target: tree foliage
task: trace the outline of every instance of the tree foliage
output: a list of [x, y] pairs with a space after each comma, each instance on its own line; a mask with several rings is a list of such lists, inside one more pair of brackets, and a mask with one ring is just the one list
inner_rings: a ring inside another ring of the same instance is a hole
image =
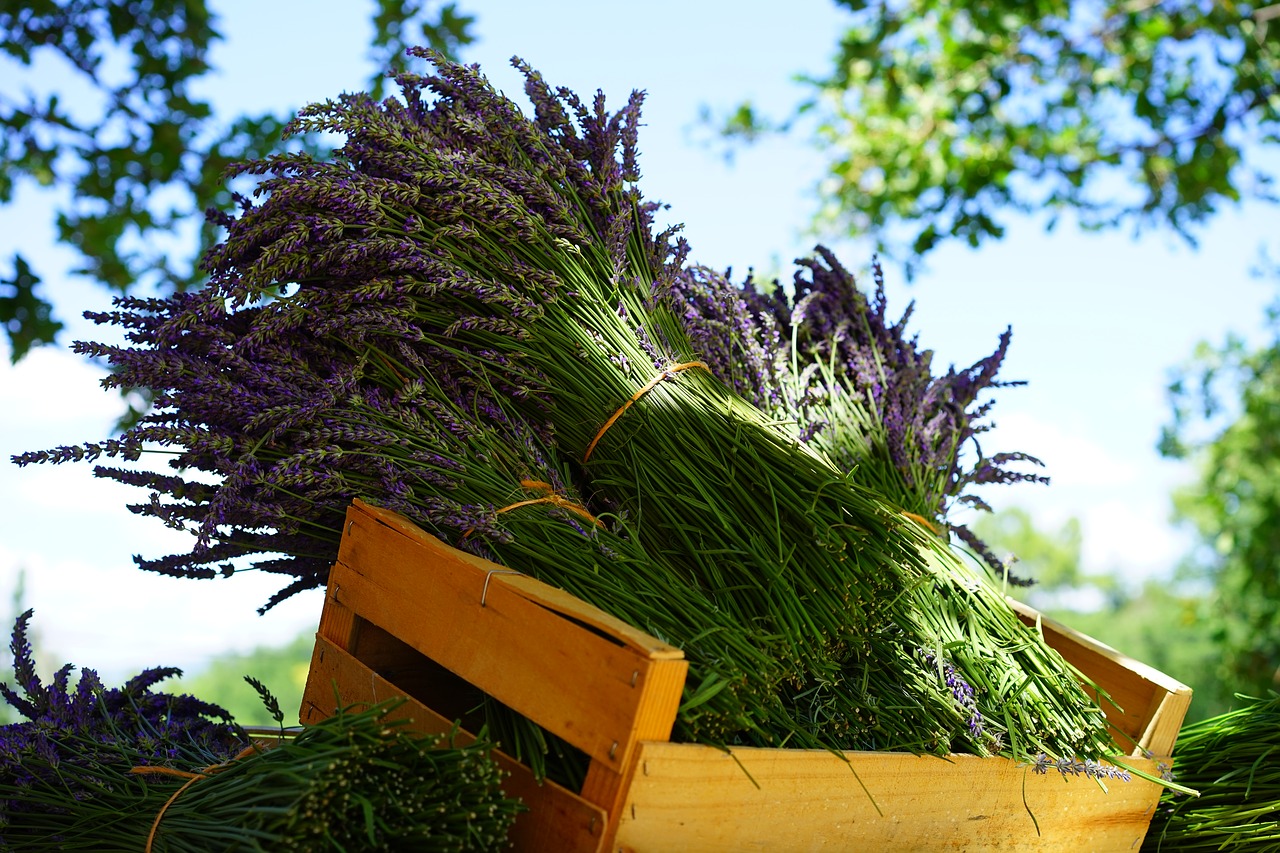
[[1193, 460], [1199, 473], [1195, 481], [1175, 495], [1176, 515], [1196, 531], [1201, 545], [1189, 558], [1189, 569], [1212, 582], [1215, 592], [1215, 635], [1224, 652], [1221, 664], [1225, 680], [1246, 691], [1280, 687], [1280, 526], [1280, 301], [1267, 313], [1273, 338], [1268, 345], [1252, 348], [1236, 335], [1218, 347], [1201, 344], [1191, 362], [1179, 370], [1170, 388], [1173, 416], [1160, 445], [1164, 455]]
[[245, 683], [245, 677], [250, 676], [270, 686], [286, 714], [285, 725], [297, 725], [314, 643], [314, 631], [304, 631], [286, 643], [278, 646], [260, 646], [247, 653], [230, 651], [211, 659], [206, 667], [182, 679], [183, 690], [227, 709], [237, 721], [245, 725], [269, 725], [271, 721], [258, 694]]
[[1027, 578], [1033, 585], [1029, 591], [1030, 597], [1092, 585], [1105, 584], [1108, 579], [1086, 575], [1081, 566], [1083, 537], [1079, 520], [1071, 517], [1055, 531], [1045, 531], [1037, 526], [1029, 512], [1019, 507], [1010, 507], [993, 513], [980, 515], [972, 526], [978, 537], [1000, 550], [999, 555], [1010, 564], [1010, 572]]
[[1060, 212], [1071, 209], [1085, 227], [1168, 224], [1185, 236], [1225, 203], [1249, 197], [1271, 198], [1273, 175], [1246, 155], [1280, 139], [1280, 5], [1192, 0], [1001, 0], [959, 4], [930, 0], [837, 0], [853, 14], [828, 75], [804, 79], [811, 93], [787, 123], [771, 122], [745, 103], [724, 122], [729, 136], [750, 138], [807, 115], [815, 117], [817, 140], [830, 159], [829, 173], [820, 185], [820, 224], [877, 239], [882, 250], [910, 261], [925, 254], [946, 238], [961, 238], [973, 246], [1004, 233], [1002, 212], [1049, 210], [1052, 224]]
[[[123, 293], [145, 285], [163, 292], [195, 286], [201, 277], [194, 261], [215, 241], [214, 228], [202, 219], [207, 208], [229, 209], [233, 200], [222, 174], [230, 164], [277, 152], [286, 116], [274, 113], [219, 115], [210, 101], [195, 95], [196, 83], [211, 72], [209, 49], [220, 39], [216, 15], [207, 0], [6, 0], [0, 4], [0, 51], [28, 70], [25, 92], [11, 81], [0, 92], [0, 204], [11, 203], [23, 181], [62, 190], [55, 218], [58, 241], [74, 249], [82, 261], [77, 271], [109, 289]], [[369, 55], [378, 70], [370, 85], [380, 87], [384, 71], [411, 44], [425, 44], [450, 55], [471, 41], [471, 18], [459, 13], [455, 4], [424, 0], [376, 0], [372, 5], [374, 33]], [[0, 260], [0, 319], [9, 337], [14, 362], [36, 345], [52, 342], [61, 325], [53, 305], [40, 293], [41, 274], [21, 252]], [[87, 88], [93, 97], [70, 100], [62, 87], [37, 86], [52, 68], [75, 89]], [[192, 239], [171, 240], [170, 234], [197, 227]], [[320, 144], [313, 139], [300, 141], [306, 147]]]

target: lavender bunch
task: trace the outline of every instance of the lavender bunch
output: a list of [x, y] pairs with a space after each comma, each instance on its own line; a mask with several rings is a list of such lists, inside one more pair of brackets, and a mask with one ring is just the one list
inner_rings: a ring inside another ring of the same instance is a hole
[[[1025, 383], [996, 379], [1010, 342], [1011, 330], [1005, 329], [994, 352], [970, 367], [934, 376], [931, 369], [932, 351], [921, 350], [916, 337], [905, 337], [913, 303], [894, 324], [888, 320], [883, 274], [878, 262], [873, 265], [874, 293], [869, 298], [831, 252], [819, 246], [816, 258], [800, 261], [804, 271], [796, 273], [793, 311], [789, 321], [796, 347], [809, 364], [835, 363], [843, 381], [840, 387], [828, 380], [829, 397], [857, 402], [874, 414], [864, 442], [850, 441], [840, 418], [827, 430], [818, 432], [819, 443], [843, 467], [856, 467], [898, 500], [903, 508], [952, 531], [999, 573], [1004, 564], [963, 525], [947, 523], [946, 516], [955, 505], [967, 505], [990, 511], [990, 506], [969, 490], [971, 486], [1025, 482], [1048, 483], [1046, 477], [1009, 468], [1011, 463], [1043, 464], [1023, 452], [1003, 452], [984, 457], [977, 439], [991, 427], [986, 421], [995, 400], [977, 401], [986, 391]], [[976, 459], [967, 465], [962, 452], [968, 445], [976, 449]]]
[[1237, 694], [1240, 704], [1235, 710], [1185, 726], [1179, 734], [1176, 774], [1180, 784], [1198, 790], [1199, 796], [1189, 797], [1172, 790], [1164, 792], [1141, 848], [1146, 851], [1179, 850], [1204, 851], [1280, 851], [1280, 696], [1273, 691], [1267, 697], [1250, 697]]
[[[254, 743], [224, 710], [190, 697], [152, 693], [150, 688], [177, 670], [149, 669], [119, 688], [104, 690], [92, 670], [84, 670], [75, 690], [69, 688], [70, 665], [59, 670], [47, 686], [35, 675], [27, 635], [30, 610], [18, 619], [12, 639], [18, 690], [0, 684], [0, 693], [27, 721], [0, 728], [0, 850], [203, 851], [214, 849], [257, 851], [354, 849], [490, 850], [504, 845], [519, 804], [501, 792], [501, 772], [490, 756], [491, 745], [482, 739], [463, 746], [446, 737], [423, 736], [403, 730], [404, 720], [387, 720], [397, 700], [363, 710], [341, 709], [332, 719], [275, 742]], [[264, 687], [250, 679], [278, 720], [284, 719], [277, 702]]]
[[[1012, 334], [1006, 329], [993, 353], [968, 368], [933, 375], [931, 351], [921, 349], [916, 336], [907, 337], [913, 302], [896, 322], [889, 318], [882, 268], [873, 264], [874, 292], [866, 293], [830, 250], [818, 245], [814, 257], [800, 259], [790, 292], [777, 284], [766, 290], [749, 278], [739, 286], [709, 270], [697, 270], [678, 279], [673, 301], [683, 305], [686, 321], [713, 371], [756, 405], [793, 421], [796, 439], [821, 451], [839, 468], [858, 471], [859, 481], [872, 483], [882, 494], [939, 531], [951, 531], [1003, 578], [1006, 566], [967, 526], [946, 520], [957, 505], [991, 509], [970, 487], [1021, 482], [1048, 483], [1048, 478], [1010, 468], [1013, 463], [1042, 464], [1034, 457], [1017, 451], [984, 456], [977, 438], [990, 429], [989, 416], [994, 400], [977, 401], [986, 391], [1025, 384], [996, 379]], [[963, 455], [967, 447], [977, 451], [972, 462]]]
[[[673, 298], [688, 249], [673, 229], [656, 232], [655, 210], [635, 187], [639, 95], [616, 114], [549, 86], [525, 67], [533, 120], [488, 86], [478, 71], [420, 53], [437, 63], [434, 76], [400, 75], [403, 100], [352, 95], [304, 110], [294, 127], [338, 133], [347, 139], [332, 162], [285, 155], [240, 168], [260, 178], [257, 202], [246, 199], [224, 242], [206, 258], [210, 287], [190, 300], [103, 318], [130, 327], [133, 347], [93, 349], [116, 364], [120, 382], [159, 386], [157, 411], [120, 441], [21, 457], [28, 462], [110, 454], [136, 459], [152, 443], [179, 447], [174, 465], [214, 473], [220, 482], [157, 478], [138, 483], [156, 491], [142, 510], [197, 534], [193, 553], [146, 567], [210, 575], [218, 561], [261, 555], [260, 566], [297, 577], [281, 594], [321, 582], [338, 506], [357, 495], [396, 509], [466, 542], [556, 582], [643, 628], [685, 621], [663, 639], [708, 642], [706, 678], [681, 710], [687, 723], [719, 697], [749, 696], [706, 729], [716, 741], [895, 749], [1099, 756], [1114, 750], [1099, 710], [1079, 688], [1069, 668], [933, 535], [873, 486], [862, 482], [708, 372]], [[474, 423], [508, 418], [517, 459], [504, 468], [492, 443], [458, 456], [440, 449], [475, 443]], [[503, 511], [526, 476], [565, 501], [531, 514]], [[973, 705], [960, 701], [945, 667], [922, 667], [921, 650], [944, 650], [954, 675], [973, 687]], [[741, 679], [763, 657], [765, 679]], [[524, 454], [531, 439], [543, 451], [541, 464]]]
[[69, 816], [78, 803], [93, 801], [108, 785], [121, 784], [131, 766], [211, 765], [228, 760], [248, 745], [248, 738], [223, 709], [190, 696], [152, 692], [153, 686], [182, 672], [168, 667], [149, 668], [117, 688], [105, 689], [95, 671], [84, 668], [74, 689], [70, 683], [73, 665], [63, 665], [45, 685], [37, 674], [27, 633], [32, 611], [28, 610], [16, 619], [10, 643], [14, 661], [14, 686], [0, 682], [0, 696], [25, 719], [0, 728], [0, 849], [26, 849], [38, 839], [76, 847]]
[[968, 679], [988, 686], [986, 715], [1022, 731], [1042, 731], [1040, 716], [1052, 704], [1085, 715], [1063, 729], [1074, 746], [1099, 737], [1101, 719], [1066, 671], [1031, 688], [1034, 711], [1015, 723], [1021, 709], [1000, 698], [1008, 667], [1022, 667], [1019, 656], [1042, 656], [1032, 671], [1051, 674], [1051, 656], [992, 593], [977, 593], [946, 549], [934, 552], [896, 507], [775, 426], [769, 417], [707, 374], [668, 298], [688, 249], [670, 231], [654, 234], [653, 210], [634, 185], [639, 97], [611, 116], [599, 95], [590, 106], [525, 70], [536, 119], [528, 121], [473, 70], [438, 62], [435, 77], [401, 76], [405, 104], [351, 98], [305, 110], [298, 126], [346, 136], [337, 164], [281, 158], [259, 165], [265, 202], [245, 211], [210, 260], [213, 287], [233, 303], [254, 300], [286, 281], [323, 292], [358, 288], [371, 274], [412, 307], [414, 328], [430, 342], [452, 345], [466, 376], [485, 374], [509, 389], [528, 420], [548, 422], [561, 457], [574, 463], [585, 492], [632, 517], [635, 530], [747, 627], [773, 637], [797, 691], [788, 698], [811, 717], [828, 716], [835, 695], [857, 696], [853, 709], [836, 703], [846, 728], [887, 732], [879, 746], [943, 750], [951, 738], [920, 737], [920, 721], [955, 717], [954, 695], [926, 680], [904, 680], [917, 648], [965, 641], [979, 622], [1007, 653], [984, 651], [963, 661]]

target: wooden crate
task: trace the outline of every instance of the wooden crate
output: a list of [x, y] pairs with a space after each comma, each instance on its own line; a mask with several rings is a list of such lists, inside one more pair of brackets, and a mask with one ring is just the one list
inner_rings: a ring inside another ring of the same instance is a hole
[[[713, 747], [669, 742], [687, 668], [682, 653], [560, 590], [450, 547], [394, 514], [357, 502], [350, 508], [337, 564], [332, 569], [301, 712], [304, 725], [332, 714], [337, 706], [408, 696], [400, 710], [420, 731], [447, 732], [484, 691], [573, 744], [591, 759], [581, 791], [535, 780], [530, 770], [500, 752], [496, 758], [511, 775], [505, 788], [530, 806], [512, 829], [516, 849], [556, 851], [881, 850], [1137, 850], [1160, 795], [1160, 786], [1139, 779], [1102, 785], [1087, 778], [1038, 773], [1007, 759], [956, 755], [946, 759], [891, 753], [734, 748], [731, 755]], [[1157, 759], [1168, 759], [1190, 699], [1191, 689], [1019, 604], [1023, 620], [1040, 624], [1047, 641], [1117, 701], [1106, 708], [1111, 725], [1138, 745], [1128, 763], [1154, 773]]]

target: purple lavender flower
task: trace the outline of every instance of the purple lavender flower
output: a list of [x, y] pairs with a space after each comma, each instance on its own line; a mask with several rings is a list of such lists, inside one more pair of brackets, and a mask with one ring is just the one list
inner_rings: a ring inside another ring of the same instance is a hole
[[968, 735], [974, 743], [982, 744], [986, 735], [983, 719], [978, 709], [977, 697], [973, 688], [951, 662], [940, 657], [931, 650], [920, 650], [919, 655], [928, 669], [939, 673], [945, 685], [950, 691], [956, 705], [967, 717], [967, 724]]
[[[672, 294], [696, 347], [715, 373], [757, 406], [795, 419], [797, 440], [817, 446], [846, 470], [856, 470], [902, 504], [903, 509], [953, 532], [996, 571], [1004, 567], [965, 527], [942, 521], [957, 502], [985, 508], [985, 503], [966, 491], [974, 485], [1021, 482], [1047, 482], [1047, 478], [1009, 468], [1010, 463], [1041, 464], [1024, 453], [1000, 453], [965, 464], [961, 452], [987, 430], [992, 401], [977, 402], [984, 391], [1023, 384], [996, 380], [1010, 342], [1010, 331], [1002, 333], [995, 352], [966, 369], [933, 374], [932, 355], [906, 332], [913, 304], [895, 322], [888, 317], [883, 274], [878, 262], [873, 265], [874, 290], [865, 292], [828, 249], [818, 246], [815, 257], [799, 260], [790, 295], [776, 285], [771, 291], [759, 290], [750, 279], [740, 288], [706, 270], [689, 270], [677, 278]], [[794, 376], [789, 363], [793, 343], [800, 362]], [[843, 409], [834, 406], [843, 393], [853, 398]], [[850, 411], [862, 420], [851, 423]]]
[[[0, 694], [25, 720], [0, 727], [0, 774], [19, 790], [52, 784], [80, 799], [93, 796], [93, 787], [85, 782], [100, 776], [107, 766], [115, 773], [127, 773], [129, 767], [118, 764], [128, 754], [133, 764], [171, 765], [179, 756], [195, 767], [231, 758], [249, 743], [225, 710], [190, 696], [155, 693], [151, 689], [162, 680], [182, 673], [174, 668], [149, 668], [118, 688], [105, 689], [94, 670], [84, 669], [74, 690], [69, 687], [72, 664], [60, 668], [47, 685], [36, 676], [27, 632], [32, 613], [29, 609], [16, 620], [11, 639], [16, 689], [0, 683]], [[51, 808], [46, 798], [0, 799], [0, 826], [9, 824], [12, 815]], [[76, 767], [77, 773], [65, 772], [67, 764]]]

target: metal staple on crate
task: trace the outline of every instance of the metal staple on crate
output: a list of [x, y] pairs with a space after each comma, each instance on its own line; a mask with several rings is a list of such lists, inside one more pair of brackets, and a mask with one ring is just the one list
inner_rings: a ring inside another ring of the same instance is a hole
[[494, 569], [487, 572], [484, 584], [482, 590], [482, 595], [480, 601], [481, 608], [486, 606], [487, 591], [490, 582], [490, 578], [495, 574], [504, 574], [519, 575], [524, 573], [515, 570], [503, 569]]

